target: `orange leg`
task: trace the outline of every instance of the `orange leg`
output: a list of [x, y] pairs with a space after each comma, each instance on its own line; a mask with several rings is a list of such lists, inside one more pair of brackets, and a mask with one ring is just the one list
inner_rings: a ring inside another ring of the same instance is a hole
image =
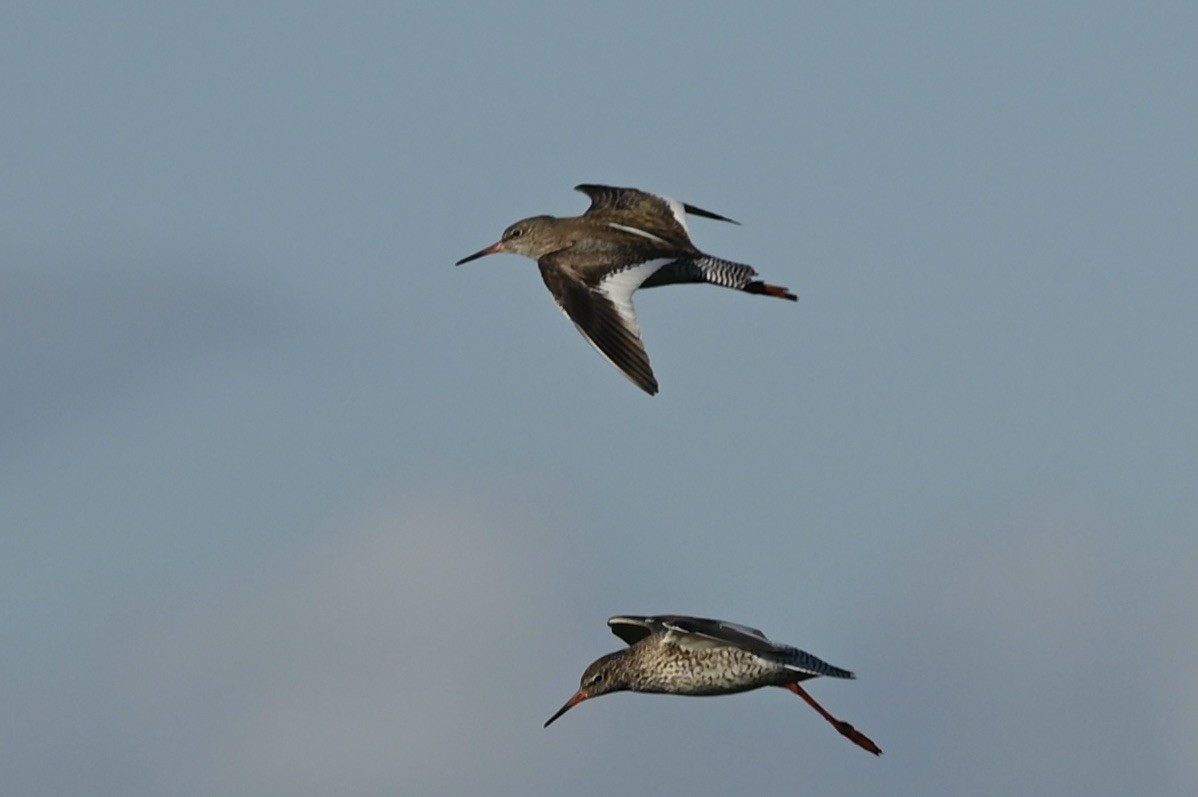
[[859, 746], [876, 755], [881, 755], [882, 751], [875, 743], [862, 733], [856, 730], [851, 724], [837, 719], [828, 712], [817, 702], [797, 683], [785, 684], [785, 687], [803, 699], [835, 727], [837, 731]]
[[745, 292], [768, 295], [793, 301], [797, 301], [798, 297], [790, 292], [787, 288], [780, 286], [769, 284], [757, 280], [747, 283], [743, 288]]

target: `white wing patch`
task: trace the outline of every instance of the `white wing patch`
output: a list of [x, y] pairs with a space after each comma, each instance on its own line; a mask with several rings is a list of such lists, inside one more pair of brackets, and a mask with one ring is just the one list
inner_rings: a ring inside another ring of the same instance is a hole
[[690, 651], [707, 650], [723, 647], [735, 647], [732, 643], [701, 634], [686, 630], [668, 622], [664, 623], [666, 630], [664, 641], [673, 644], [682, 649]]
[[632, 295], [648, 278], [665, 265], [673, 261], [673, 258], [656, 258], [611, 273], [599, 282], [596, 289], [612, 303], [624, 323], [639, 339], [640, 333], [635, 311], [631, 299]]
[[667, 630], [664, 636], [664, 642], [675, 645], [680, 649], [690, 651], [707, 650], [719, 647], [728, 647], [728, 643], [700, 635], [688, 632], [667, 624]]
[[669, 197], [656, 195], [666, 203], [676, 220], [687, 234], [689, 237], [689, 230], [686, 218], [685, 208], [683, 203]]
[[638, 228], [613, 222], [609, 222], [607, 226], [611, 228], [619, 230], [640, 236], [659, 243], [666, 244], [665, 240], [654, 234]]
[[[743, 648], [742, 643], [734, 640], [723, 639], [696, 631], [691, 631], [665, 621], [664, 625], [666, 629], [665, 640], [685, 650], [707, 650], [715, 648], [728, 647]], [[770, 648], [778, 647], [756, 629], [741, 625], [724, 621], [711, 621], [718, 624], [719, 628], [743, 634], [761, 642]], [[760, 655], [757, 651], [754, 655]]]
[[721, 625], [736, 630], [749, 636], [755, 637], [761, 641], [772, 645], [773, 643], [759, 630], [742, 625], [725, 621], [721, 621]]

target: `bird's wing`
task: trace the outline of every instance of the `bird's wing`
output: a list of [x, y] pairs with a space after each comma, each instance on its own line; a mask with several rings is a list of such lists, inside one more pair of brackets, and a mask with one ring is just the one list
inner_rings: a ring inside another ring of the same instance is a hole
[[758, 654], [779, 655], [788, 649], [773, 643], [759, 630], [733, 623], [718, 620], [678, 615], [660, 615], [656, 616], [619, 616], [611, 618], [608, 622], [614, 632], [628, 643], [632, 644], [653, 633], [663, 634], [671, 642], [685, 649], [697, 649], [728, 646], [738, 647]]
[[725, 646], [733, 646], [781, 663], [788, 669], [810, 677], [823, 676], [852, 679], [854, 673], [834, 666], [805, 651], [769, 640], [760, 630], [729, 622], [681, 616], [663, 616], [658, 619], [667, 632], [667, 639], [685, 649], [698, 649]]
[[760, 630], [737, 624], [718, 620], [677, 615], [619, 616], [610, 618], [608, 623], [615, 634], [631, 645], [652, 634], [663, 634], [667, 641], [685, 650], [698, 650], [719, 647], [735, 647], [780, 663], [788, 669], [809, 677], [820, 676], [851, 679], [855, 677], [852, 672], [832, 665], [811, 654], [793, 647], [772, 642]]
[[737, 624], [719, 620], [686, 616], [668, 615], [659, 618], [667, 633], [667, 639], [685, 649], [693, 649], [732, 646], [763, 655], [777, 654], [783, 648], [769, 640], [760, 630]]
[[654, 633], [654, 622], [656, 618], [640, 616], [616, 616], [608, 619], [608, 624], [614, 634], [631, 646]]
[[586, 257], [585, 241], [570, 248], [544, 256], [538, 262], [543, 279], [559, 306], [593, 347], [610, 363], [646, 392], [656, 394], [658, 389], [640, 333], [631, 297], [638, 287], [660, 267], [669, 262], [669, 258], [657, 258], [609, 270], [593, 278], [584, 277], [576, 258]]
[[586, 194], [592, 200], [586, 214], [591, 214], [607, 211], [625, 212], [633, 216], [655, 217], [663, 223], [677, 225], [685, 235], [689, 235], [686, 214], [738, 224], [732, 219], [674, 199], [633, 188], [580, 183], [575, 189]]

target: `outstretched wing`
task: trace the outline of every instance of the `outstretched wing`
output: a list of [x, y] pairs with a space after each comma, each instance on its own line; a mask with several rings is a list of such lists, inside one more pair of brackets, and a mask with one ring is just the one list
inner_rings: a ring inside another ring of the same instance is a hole
[[726, 621], [678, 615], [660, 615], [656, 616], [618, 616], [610, 618], [608, 623], [614, 633], [630, 645], [652, 634], [663, 634], [667, 641], [686, 650], [698, 650], [719, 647], [735, 647], [779, 662], [789, 669], [810, 677], [822, 676], [841, 678], [854, 678], [851, 672], [830, 664], [811, 654], [793, 647], [772, 642], [760, 630]]
[[627, 645], [632, 645], [651, 635], [655, 631], [657, 618], [641, 616], [615, 616], [608, 619], [608, 624], [614, 634], [621, 638]]
[[682, 241], [689, 241], [689, 231], [686, 218], [687, 214], [738, 224], [732, 219], [674, 199], [633, 188], [580, 183], [575, 189], [584, 193], [591, 199], [591, 204], [584, 215], [602, 214], [609, 212], [614, 216], [623, 216], [629, 219], [641, 219], [648, 233], [672, 232], [675, 239], [680, 233]]
[[669, 261], [659, 258], [610, 270], [592, 282], [581, 277], [577, 269], [565, 266], [560, 256], [569, 251], [574, 258], [578, 257], [577, 246], [542, 257], [538, 263], [544, 281], [560, 307], [590, 344], [611, 364], [649, 394], [656, 394], [658, 389], [641, 336], [631, 298], [636, 289], [655, 271]]
[[654, 633], [666, 635], [671, 641], [685, 648], [694, 649], [705, 647], [734, 646], [757, 653], [777, 653], [786, 649], [769, 641], [761, 631], [745, 626], [718, 620], [678, 615], [659, 615], [655, 616], [619, 616], [609, 619], [608, 624], [616, 634], [630, 644]]

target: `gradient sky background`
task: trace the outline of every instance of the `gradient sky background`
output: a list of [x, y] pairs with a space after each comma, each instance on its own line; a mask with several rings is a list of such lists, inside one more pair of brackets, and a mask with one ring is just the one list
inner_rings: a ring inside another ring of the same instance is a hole
[[[472, 4], [6, 3], [0, 13], [0, 529], [0, 792], [6, 795], [607, 795], [626, 786], [640, 794], [1191, 795], [1198, 792], [1198, 346], [1198, 55], [1194, 4], [778, 4], [614, 3], [583, 10], [539, 2], [490, 7]], [[531, 261], [505, 256], [452, 267], [526, 214], [582, 212], [581, 181], [641, 186], [735, 217], [743, 227], [694, 220], [695, 242], [798, 292], [797, 306], [698, 286], [642, 293], [636, 303], [662, 392], [650, 399], [602, 362], [554, 307]], [[619, 694], [581, 705], [547, 731], [540, 725], [573, 691], [586, 664], [621, 644], [603, 624], [612, 613], [702, 614], [747, 623], [858, 673], [856, 682], [813, 681], [812, 694], [887, 750], [876, 760], [839, 737], [803, 703], [778, 689], [707, 701]]]

